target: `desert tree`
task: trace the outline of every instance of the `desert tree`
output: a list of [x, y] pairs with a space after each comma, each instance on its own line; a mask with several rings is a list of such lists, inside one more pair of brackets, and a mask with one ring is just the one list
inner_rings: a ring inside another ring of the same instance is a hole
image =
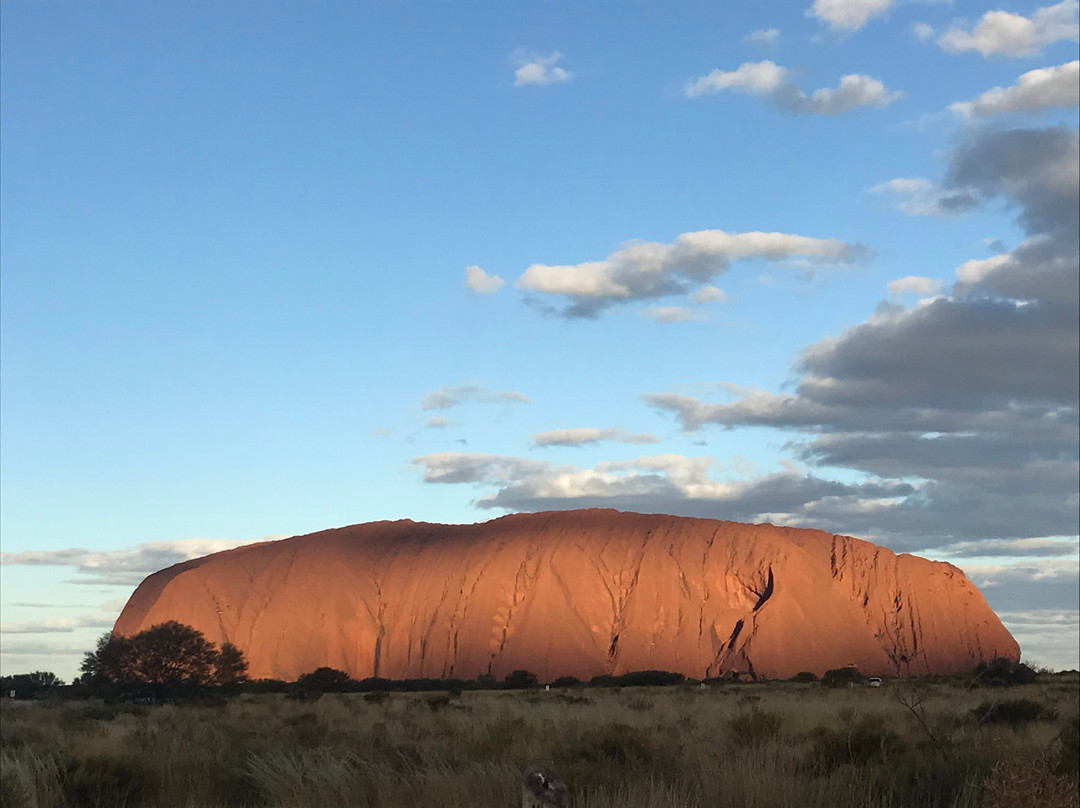
[[0, 695], [7, 697], [13, 694], [16, 699], [33, 699], [47, 694], [53, 690], [64, 686], [64, 682], [52, 672], [46, 671], [37, 671], [30, 673], [13, 675], [0, 677]]
[[240, 649], [228, 642], [224, 643], [220, 651], [197, 629], [174, 621], [167, 621], [128, 637], [109, 632], [99, 638], [96, 648], [85, 655], [82, 666], [84, 684], [101, 689], [132, 689], [149, 688], [159, 695], [179, 688], [190, 689], [211, 685], [238, 684], [246, 678], [247, 663]]
[[342, 692], [350, 689], [354, 682], [347, 672], [329, 667], [320, 667], [313, 671], [301, 675], [296, 681], [296, 685], [303, 689], [325, 692]]
[[504, 678], [502, 686], [506, 689], [532, 689], [540, 687], [537, 675], [525, 669], [518, 669], [513, 671]]
[[175, 621], [168, 621], [145, 630], [132, 638], [133, 651], [131, 664], [136, 682], [153, 685], [207, 685], [211, 683], [218, 654], [213, 645], [198, 630]]
[[236, 646], [226, 641], [221, 646], [214, 664], [214, 669], [211, 681], [213, 685], [224, 686], [238, 685], [248, 680], [247, 671], [248, 664], [242, 651]]

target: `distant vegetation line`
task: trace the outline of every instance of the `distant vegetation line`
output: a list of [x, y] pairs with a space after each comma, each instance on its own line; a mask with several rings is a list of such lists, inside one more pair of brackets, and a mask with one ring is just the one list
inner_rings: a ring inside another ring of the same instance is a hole
[[[248, 678], [244, 652], [227, 641], [219, 649], [196, 629], [172, 620], [152, 627], [128, 638], [108, 631], [98, 639], [95, 649], [86, 653], [81, 666], [82, 674], [68, 686], [53, 673], [44, 671], [0, 677], [0, 696], [19, 699], [96, 697], [150, 702], [212, 696], [225, 697], [247, 693], [284, 693], [293, 698], [312, 699], [323, 693], [408, 692], [438, 691], [459, 693], [470, 690], [524, 690], [540, 688], [661, 687], [687, 684], [708, 685], [749, 681], [745, 673], [733, 672], [721, 677], [696, 680], [674, 671], [648, 670], [594, 676], [589, 681], [566, 675], [542, 684], [537, 675], [525, 669], [515, 670], [499, 681], [487, 674], [471, 679], [412, 678], [396, 680], [372, 676], [358, 681], [343, 671], [323, 666], [300, 676], [294, 681]], [[968, 674], [922, 676], [917, 679], [927, 682], [966, 682], [973, 686], [1031, 684], [1040, 673], [1029, 666], [1002, 657], [981, 663]], [[865, 684], [868, 678], [851, 666], [826, 671], [822, 678], [811, 672], [799, 672], [788, 681], [836, 686]]]

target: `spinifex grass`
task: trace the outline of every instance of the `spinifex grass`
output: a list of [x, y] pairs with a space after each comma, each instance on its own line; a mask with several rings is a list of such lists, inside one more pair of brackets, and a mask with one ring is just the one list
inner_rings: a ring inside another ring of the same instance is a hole
[[[785, 683], [550, 691], [468, 691], [461, 695], [396, 693], [380, 699], [356, 694], [327, 695], [314, 703], [271, 695], [243, 696], [223, 705], [108, 706], [97, 702], [3, 703], [0, 783], [4, 808], [138, 808], [313, 807], [400, 808], [511, 808], [516, 805], [516, 780], [524, 764], [535, 760], [551, 767], [571, 785], [574, 808], [1002, 808], [1022, 794], [1025, 808], [1076, 807], [1076, 769], [1065, 761], [1077, 747], [1077, 683], [1056, 681], [1000, 691], [898, 682], [874, 690]], [[987, 721], [987, 703], [1027, 700], [1045, 709], [1027, 708], [1031, 721]]]

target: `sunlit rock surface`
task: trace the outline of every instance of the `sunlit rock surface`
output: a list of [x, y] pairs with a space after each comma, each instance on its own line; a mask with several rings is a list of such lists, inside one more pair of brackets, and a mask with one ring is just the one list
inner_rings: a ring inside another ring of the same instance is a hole
[[957, 567], [891, 551], [857, 539], [810, 530], [602, 510], [584, 510], [512, 515], [475, 525], [441, 525], [404, 521], [363, 524], [229, 550], [167, 568], [148, 577], [131, 597], [114, 627], [126, 636], [169, 619], [191, 624], [216, 643], [228, 640], [246, 652], [252, 677], [291, 680], [322, 665], [344, 670], [356, 678], [471, 678], [488, 672], [499, 679], [514, 669], [528, 669], [544, 680], [651, 669], [677, 671], [696, 678], [739, 671], [776, 679], [853, 664], [866, 674], [946, 673], [971, 670], [979, 661], [1002, 655], [1018, 660], [1020, 648], [975, 587]]

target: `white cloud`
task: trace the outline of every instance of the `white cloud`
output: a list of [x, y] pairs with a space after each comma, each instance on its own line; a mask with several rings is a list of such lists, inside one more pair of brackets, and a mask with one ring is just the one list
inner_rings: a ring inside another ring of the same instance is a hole
[[446, 386], [427, 394], [422, 400], [420, 406], [422, 410], [448, 409], [467, 401], [483, 403], [531, 403], [529, 398], [520, 392], [512, 391], [492, 391], [473, 385], [462, 385], [460, 386]]
[[617, 442], [633, 444], [658, 443], [659, 439], [649, 434], [631, 434], [619, 429], [608, 428], [604, 429], [590, 428], [569, 428], [541, 432], [533, 436], [534, 445], [538, 447], [555, 446], [579, 446], [590, 445], [602, 442]]
[[433, 416], [428, 418], [425, 424], [425, 428], [444, 428], [450, 425], [449, 419], [437, 416]]
[[549, 56], [543, 56], [518, 52], [517, 59], [521, 64], [515, 71], [515, 86], [521, 86], [533, 84], [540, 85], [549, 85], [568, 81], [574, 77], [572, 73], [561, 67], [556, 66], [556, 62], [562, 59], [563, 55], [558, 51], [553, 51]]
[[493, 294], [503, 285], [504, 281], [500, 276], [487, 274], [483, 269], [475, 265], [466, 268], [466, 286], [469, 290], [478, 294], [486, 295]]
[[379, 438], [383, 438], [388, 437], [393, 434], [393, 429], [389, 427], [376, 427], [371, 430], [368, 437]]
[[1061, 3], [1039, 9], [1029, 18], [1021, 15], [999, 10], [987, 12], [970, 32], [958, 27], [951, 28], [938, 39], [938, 44], [945, 50], [951, 52], [977, 51], [984, 56], [997, 55], [1016, 57], [1033, 55], [1049, 44], [1063, 40], [1077, 40], [1080, 36], [1080, 25], [1076, 22], [1080, 3], [1076, 0], [1065, 0]]
[[660, 306], [658, 307], [647, 307], [640, 312], [642, 316], [662, 324], [669, 324], [687, 322], [699, 322], [709, 319], [705, 314], [686, 307], [676, 306]]
[[[770, 427], [795, 434], [787, 446], [813, 468], [838, 468], [884, 480], [918, 480], [917, 493], [892, 504], [878, 499], [870, 509], [853, 500], [818, 502], [795, 510], [775, 508], [805, 526], [866, 537], [908, 550], [989, 539], [1008, 541], [1075, 534], [1080, 464], [1077, 421], [1080, 360], [1077, 355], [1078, 239], [1080, 175], [1076, 132], [1067, 126], [1038, 129], [982, 129], [969, 133], [950, 157], [943, 181], [937, 187], [921, 180], [915, 188], [932, 188], [935, 195], [958, 193], [977, 203], [1000, 199], [1015, 208], [1027, 239], [1008, 253], [961, 264], [951, 290], [908, 306], [885, 302], [863, 322], [805, 348], [797, 361], [794, 390], [776, 393], [727, 390], [734, 400], [718, 404], [674, 392], [642, 396], [647, 405], [673, 413], [687, 431], [712, 423], [727, 429], [749, 426]], [[1059, 604], [1076, 593], [1076, 580], [1041, 589], [1015, 582], [995, 590], [1001, 604]], [[934, 291], [922, 276], [910, 276], [892, 290]]]
[[842, 75], [838, 88], [816, 90], [808, 99], [800, 93], [791, 100], [791, 111], [801, 114], [834, 115], [841, 114], [862, 106], [870, 106], [883, 107], [903, 97], [904, 92], [889, 92], [882, 82], [869, 76], [857, 74]]
[[905, 294], [915, 294], [921, 296], [930, 296], [938, 294], [944, 289], [941, 281], [923, 276], [907, 276], [887, 283], [890, 296], [895, 297]]
[[0, 553], [0, 565], [55, 566], [74, 567], [79, 576], [72, 583], [118, 585], [138, 584], [148, 575], [171, 565], [210, 554], [257, 542], [276, 540], [285, 536], [269, 536], [256, 540], [191, 539], [142, 543], [133, 548], [111, 551], [99, 551], [77, 548], [54, 550], [32, 550], [13, 553]]
[[1044, 665], [1053, 670], [1080, 670], [1080, 652], [1077, 647], [1076, 638], [1080, 633], [1080, 611], [1073, 609], [1032, 609], [1023, 611], [998, 611], [998, 616], [1021, 646], [1024, 662], [1038, 666]]
[[1076, 556], [1078, 551], [1077, 540], [1043, 537], [1016, 539], [984, 539], [960, 542], [940, 548], [935, 552], [944, 557], [991, 557], [1004, 556], [1049, 557]]
[[1023, 112], [1052, 107], [1070, 107], [1080, 105], [1080, 61], [1073, 61], [1059, 66], [1032, 70], [1020, 76], [1017, 83], [1007, 88], [996, 87], [967, 102], [957, 102], [950, 105], [951, 110], [966, 117], [976, 117]]
[[896, 205], [897, 209], [908, 215], [917, 216], [952, 216], [973, 209], [978, 203], [973, 194], [963, 189], [944, 189], [924, 178], [896, 178], [869, 188], [872, 193], [891, 193], [901, 198]]
[[6, 657], [34, 657], [41, 661], [27, 662], [21, 659], [18, 670], [13, 672], [25, 672], [33, 670], [46, 670], [55, 667], [56, 657], [81, 657], [87, 652], [87, 648], [74, 645], [66, 645], [60, 646], [47, 641], [28, 641], [10, 640], [7, 635], [0, 634], [0, 659], [6, 663]]
[[0, 623], [0, 633], [11, 634], [36, 634], [71, 633], [80, 628], [111, 628], [127, 601], [127, 598], [118, 598], [103, 604], [92, 613], [33, 621], [15, 621]]
[[896, 0], [814, 0], [813, 4], [806, 12], [806, 16], [813, 17], [827, 24], [830, 28], [847, 31], [854, 31], [860, 29], [871, 19], [884, 15], [894, 4]]
[[855, 74], [843, 75], [837, 88], [822, 88], [808, 95], [791, 82], [789, 70], [767, 60], [754, 63], [748, 62], [733, 71], [715, 70], [686, 84], [683, 92], [689, 99], [726, 90], [769, 96], [775, 103], [792, 114], [838, 115], [863, 106], [883, 107], [904, 96], [903, 92], [890, 92], [881, 81], [867, 75]]
[[850, 484], [821, 480], [792, 469], [748, 480], [717, 481], [710, 478], [707, 471], [716, 463], [713, 457], [688, 457], [677, 454], [645, 456], [630, 460], [600, 462], [589, 470], [506, 456], [459, 453], [437, 453], [414, 458], [413, 462], [424, 468], [423, 480], [429, 483], [463, 483], [500, 489], [495, 493], [481, 496], [476, 502], [477, 507], [530, 511], [590, 507], [611, 507], [639, 511], [759, 522], [778, 509], [795, 511], [822, 500], [858, 501], [866, 503], [910, 494], [913, 489], [907, 484], [873, 482]]
[[866, 255], [865, 248], [830, 239], [819, 239], [790, 234], [761, 232], [729, 233], [719, 230], [707, 230], [680, 234], [673, 243], [639, 242], [614, 252], [602, 260], [572, 265], [533, 264], [517, 279], [516, 286], [535, 292], [569, 298], [573, 304], [563, 312], [566, 316], [593, 317], [607, 307], [618, 303], [687, 293], [724, 271], [730, 262], [742, 259], [765, 259], [773, 261], [801, 258], [829, 264], [852, 262]]
[[976, 285], [993, 274], [996, 270], [1008, 264], [1012, 259], [1011, 253], [1004, 253], [984, 259], [971, 259], [960, 265], [955, 271], [957, 282], [968, 285]]
[[1057, 583], [1074, 583], [1080, 576], [1080, 562], [1073, 560], [1026, 560], [1008, 564], [963, 564], [964, 573], [981, 589], [996, 587], [1018, 582]]
[[696, 304], [705, 304], [717, 302], [725, 302], [726, 298], [725, 292], [721, 289], [715, 286], [705, 286], [691, 293], [689, 297], [690, 301]]
[[746, 62], [733, 71], [722, 71], [716, 68], [708, 74], [688, 83], [685, 88], [685, 96], [692, 98], [729, 89], [756, 94], [769, 94], [786, 83], [789, 73], [787, 69], [777, 65], [768, 59], [757, 63]]
[[549, 469], [550, 464], [543, 461], [489, 454], [458, 452], [440, 452], [427, 454], [413, 459], [414, 464], [423, 466], [423, 481], [430, 483], [494, 483], [515, 481], [540, 474]]
[[911, 32], [914, 37], [922, 41], [927, 41], [934, 37], [935, 31], [932, 26], [924, 22], [916, 22], [911, 27]]
[[762, 46], [771, 46], [776, 44], [780, 37], [779, 29], [772, 28], [768, 29], [757, 29], [743, 38], [747, 43]]

